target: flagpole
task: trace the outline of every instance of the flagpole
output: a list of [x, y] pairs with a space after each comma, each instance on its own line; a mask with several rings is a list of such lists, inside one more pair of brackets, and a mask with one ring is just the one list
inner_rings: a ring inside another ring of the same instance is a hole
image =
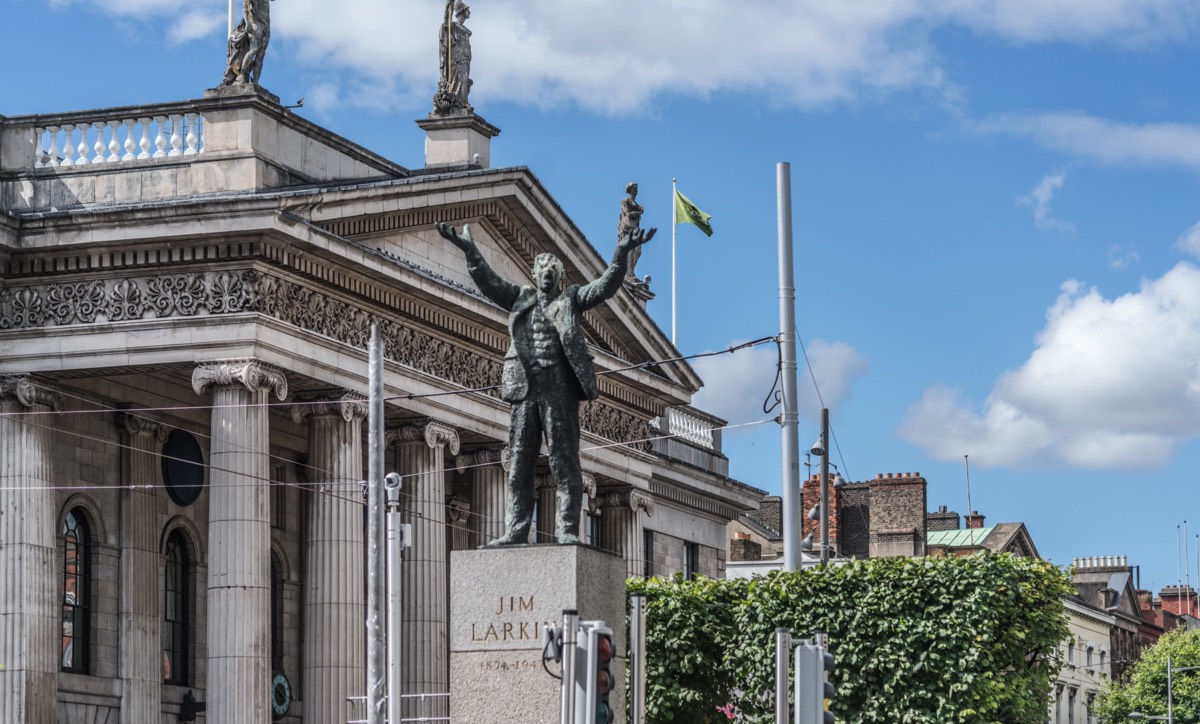
[[235, 0], [229, 0], [228, 13], [228, 29], [227, 38], [232, 37], [234, 29], [235, 7]]
[[677, 315], [676, 294], [677, 290], [676, 283], [676, 227], [677, 229], [676, 208], [677, 179], [673, 177], [672, 182], [673, 189], [671, 203], [672, 225], [672, 333], [671, 341], [673, 345], [677, 347]]

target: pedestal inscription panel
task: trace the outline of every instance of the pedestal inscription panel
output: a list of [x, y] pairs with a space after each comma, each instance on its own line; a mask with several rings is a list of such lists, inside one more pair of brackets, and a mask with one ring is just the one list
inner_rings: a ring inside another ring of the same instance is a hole
[[[625, 600], [625, 566], [620, 557], [581, 545], [531, 545], [453, 552], [451, 560], [450, 678], [451, 682], [451, 720], [457, 724], [473, 724], [500, 720], [552, 724], [559, 722], [560, 683], [545, 672], [541, 660], [544, 630], [548, 624], [561, 625], [563, 609], [577, 609], [582, 620], [604, 620], [613, 629], [619, 658], [614, 661], [613, 672], [619, 685], [610, 700], [619, 713], [618, 722], [624, 722]], [[559, 673], [558, 665], [550, 664], [550, 670]]]

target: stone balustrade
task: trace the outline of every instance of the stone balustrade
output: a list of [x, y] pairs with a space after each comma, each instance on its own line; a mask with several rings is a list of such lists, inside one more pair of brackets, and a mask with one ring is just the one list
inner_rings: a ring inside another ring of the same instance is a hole
[[667, 433], [706, 449], [719, 452], [719, 437], [714, 435], [714, 421], [710, 418], [693, 414], [683, 407], [672, 407], [667, 410], [666, 420], [667, 424]]
[[203, 133], [205, 122], [199, 113], [188, 112], [138, 117], [102, 117], [98, 119], [33, 127], [35, 151], [34, 168], [55, 168], [192, 156], [204, 151]]

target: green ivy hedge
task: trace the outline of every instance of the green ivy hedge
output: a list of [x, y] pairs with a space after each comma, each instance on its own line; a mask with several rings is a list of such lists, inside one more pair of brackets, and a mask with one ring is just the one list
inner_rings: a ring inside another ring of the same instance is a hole
[[688, 724], [729, 721], [719, 710], [733, 703], [742, 722], [774, 722], [774, 629], [786, 626], [798, 639], [826, 630], [837, 664], [832, 680], [838, 692], [831, 708], [839, 722], [945, 724], [999, 722], [1017, 724], [1044, 722], [1057, 666], [1054, 650], [1068, 635], [1063, 598], [1074, 590], [1067, 575], [1048, 562], [1004, 555], [957, 558], [883, 558], [752, 579], [716, 580], [653, 579], [629, 581], [630, 592], [647, 595], [647, 720], [659, 724]]

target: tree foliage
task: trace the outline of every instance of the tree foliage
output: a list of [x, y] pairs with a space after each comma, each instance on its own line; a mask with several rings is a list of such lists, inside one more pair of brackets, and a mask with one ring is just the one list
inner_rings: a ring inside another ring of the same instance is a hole
[[[1175, 629], [1160, 638], [1156, 645], [1145, 650], [1126, 678], [1119, 682], [1111, 682], [1093, 706], [1093, 713], [1103, 722], [1128, 722], [1128, 714], [1135, 711], [1151, 716], [1167, 714], [1167, 657], [1171, 656], [1171, 668], [1200, 666], [1200, 629], [1191, 630]], [[1179, 722], [1200, 722], [1200, 671], [1174, 673], [1172, 685], [1175, 720]]]
[[825, 630], [837, 663], [832, 679], [837, 691], [832, 710], [839, 721], [936, 724], [998, 722], [1017, 724], [1043, 722], [1058, 664], [1052, 653], [1068, 633], [1062, 599], [1073, 590], [1067, 576], [1048, 562], [1002, 555], [958, 558], [885, 558], [751, 579], [717, 580], [654, 579], [630, 582], [631, 591], [647, 595], [647, 720], [664, 724], [724, 721], [718, 709], [732, 702], [741, 713], [739, 721], [773, 723], [775, 628], [787, 627], [797, 639]]

